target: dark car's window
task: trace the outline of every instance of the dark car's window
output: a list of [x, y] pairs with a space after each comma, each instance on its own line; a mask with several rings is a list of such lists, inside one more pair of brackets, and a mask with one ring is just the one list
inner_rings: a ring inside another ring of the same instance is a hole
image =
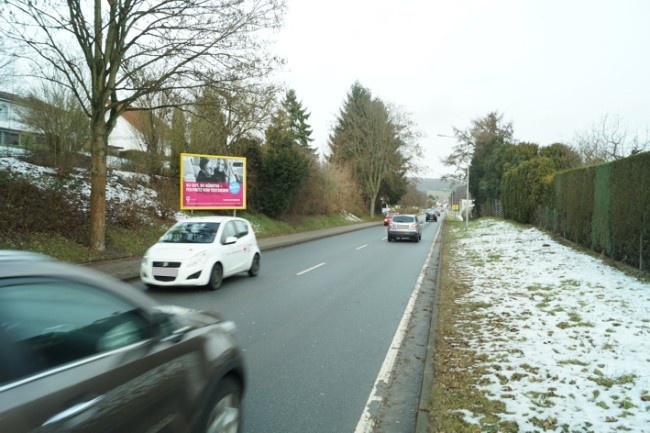
[[219, 227], [219, 223], [211, 222], [187, 222], [185, 223], [180, 223], [174, 226], [161, 238], [160, 242], [167, 243], [212, 243], [214, 240]]
[[394, 216], [392, 219], [393, 222], [400, 223], [406, 223], [415, 222], [415, 218], [411, 216]]
[[71, 281], [56, 279], [30, 279], [0, 281], [0, 384], [25, 377], [51, 368], [135, 343], [151, 337], [151, 328], [147, 320], [135, 306], [101, 289]]

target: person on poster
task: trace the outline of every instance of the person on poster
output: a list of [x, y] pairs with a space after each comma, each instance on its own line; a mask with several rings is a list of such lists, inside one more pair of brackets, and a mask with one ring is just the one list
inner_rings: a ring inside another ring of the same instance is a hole
[[199, 163], [200, 170], [199, 171], [197, 175], [196, 180], [198, 182], [211, 182], [212, 180], [210, 174], [208, 170], [208, 165], [209, 161], [208, 158], [201, 157]]
[[227, 182], [228, 179], [226, 171], [227, 171], [226, 164], [224, 160], [222, 159], [218, 159], [217, 161], [217, 165], [212, 176], [212, 181], [216, 182], [221, 183]]

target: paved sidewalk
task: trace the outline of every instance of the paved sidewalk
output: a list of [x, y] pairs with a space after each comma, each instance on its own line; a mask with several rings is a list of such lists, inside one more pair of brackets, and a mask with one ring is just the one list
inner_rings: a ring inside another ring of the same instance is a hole
[[[337, 227], [265, 238], [258, 239], [258, 245], [262, 251], [267, 251], [317, 239], [375, 226], [381, 225], [381, 222], [366, 222]], [[119, 259], [82, 263], [82, 265], [89, 267], [113, 276], [121, 280], [130, 280], [139, 278], [139, 270], [141, 257], [129, 257]]]

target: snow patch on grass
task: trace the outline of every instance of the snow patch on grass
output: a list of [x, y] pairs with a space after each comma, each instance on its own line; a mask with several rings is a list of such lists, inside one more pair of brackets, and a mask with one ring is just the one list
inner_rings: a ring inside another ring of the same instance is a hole
[[[486, 369], [479, 388], [491, 399], [502, 401], [508, 409], [500, 416], [502, 420], [516, 422], [521, 432], [540, 431], [579, 431], [592, 432], [625, 431], [641, 432], [650, 430], [650, 285], [610, 267], [596, 258], [575, 251], [554, 241], [550, 236], [534, 228], [524, 228], [499, 220], [480, 220], [474, 224], [469, 235], [459, 240], [457, 262], [472, 290], [458, 302], [481, 306], [468, 340], [471, 349], [488, 357], [480, 366]], [[476, 420], [469, 407], [470, 413], [464, 413], [465, 420]]]

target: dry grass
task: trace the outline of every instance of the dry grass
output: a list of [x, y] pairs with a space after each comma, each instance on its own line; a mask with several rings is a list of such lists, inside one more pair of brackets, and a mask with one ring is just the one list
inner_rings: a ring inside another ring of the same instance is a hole
[[[485, 363], [486, 357], [470, 349], [466, 343], [466, 336], [474, 325], [472, 319], [484, 306], [479, 303], [457, 303], [456, 301], [470, 290], [463, 278], [462, 269], [454, 265], [454, 241], [465, 232], [449, 230], [453, 223], [446, 223], [444, 227], [445, 238], [441, 268], [441, 273], [436, 344], [436, 352], [434, 370], [434, 386], [432, 392], [432, 402], [430, 418], [430, 431], [439, 433], [518, 432], [518, 427], [514, 423], [500, 422], [496, 414], [504, 412], [505, 407], [502, 402], [488, 399], [475, 386], [481, 379], [482, 368], [476, 366]], [[482, 426], [469, 424], [464, 421], [462, 411], [467, 409], [482, 416]]]

